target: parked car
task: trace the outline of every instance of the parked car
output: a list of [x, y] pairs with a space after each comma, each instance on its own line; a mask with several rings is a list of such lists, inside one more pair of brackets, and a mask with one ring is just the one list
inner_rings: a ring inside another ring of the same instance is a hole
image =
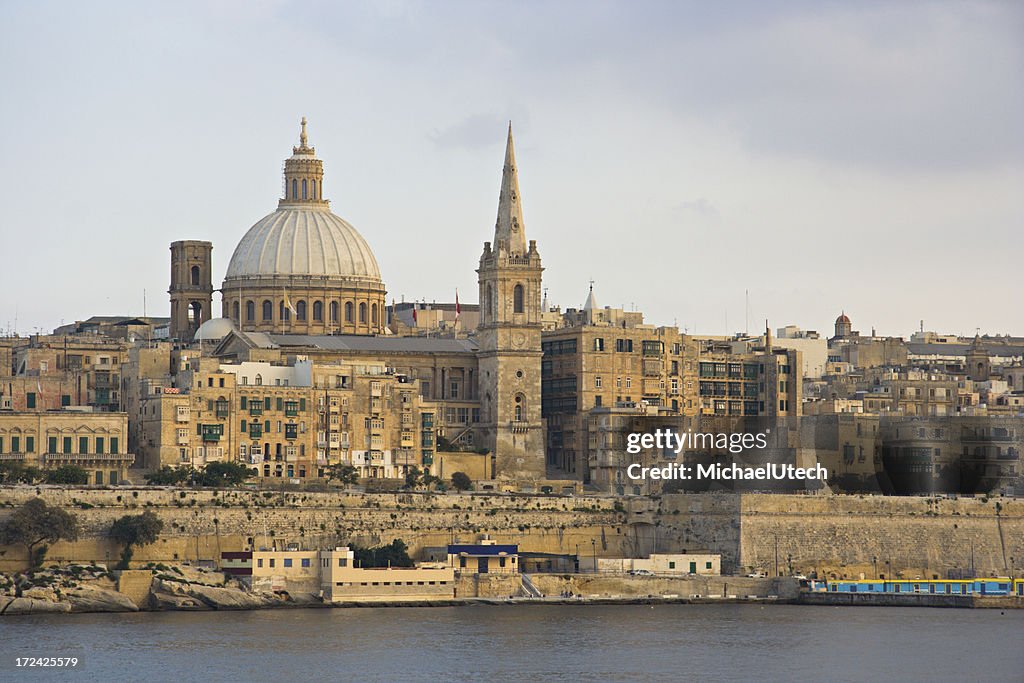
[[634, 576], [654, 576], [653, 572], [645, 569], [633, 569], [628, 572], [629, 575]]
[[757, 571], [758, 572], [753, 572], [748, 574], [747, 577], [750, 578], [767, 578], [767, 574], [763, 572]]

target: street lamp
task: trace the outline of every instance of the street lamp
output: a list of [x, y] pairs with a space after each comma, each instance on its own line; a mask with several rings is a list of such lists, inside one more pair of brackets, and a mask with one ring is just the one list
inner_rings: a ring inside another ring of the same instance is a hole
[[594, 573], [597, 573], [598, 567], [597, 568], [596, 551], [596, 540], [592, 538], [591, 541], [592, 545], [593, 565], [594, 569]]
[[877, 562], [877, 556], [873, 556], [872, 561], [874, 569], [874, 579], [876, 580], [878, 579]]

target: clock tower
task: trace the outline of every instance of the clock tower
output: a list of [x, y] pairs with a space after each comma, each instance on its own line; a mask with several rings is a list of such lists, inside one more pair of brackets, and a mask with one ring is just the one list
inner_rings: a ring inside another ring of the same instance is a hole
[[517, 479], [540, 479], [545, 477], [544, 426], [541, 416], [541, 278], [543, 269], [535, 240], [526, 241], [511, 125], [508, 134], [493, 244], [485, 241], [478, 271], [481, 316], [478, 328], [481, 417], [485, 443], [495, 458], [497, 477]]

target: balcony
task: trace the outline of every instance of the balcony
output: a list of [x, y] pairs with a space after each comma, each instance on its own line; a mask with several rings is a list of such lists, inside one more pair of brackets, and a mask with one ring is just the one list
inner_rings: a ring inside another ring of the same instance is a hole
[[27, 454], [21, 453], [0, 453], [0, 461], [24, 461]]
[[510, 426], [513, 433], [527, 433], [530, 427], [530, 423], [523, 421], [511, 421]]
[[130, 464], [135, 461], [135, 456], [131, 454], [113, 454], [79, 453], [75, 454], [69, 453], [47, 453], [42, 456], [44, 462], [49, 463], [83, 463], [87, 462], [94, 463], [125, 463]]

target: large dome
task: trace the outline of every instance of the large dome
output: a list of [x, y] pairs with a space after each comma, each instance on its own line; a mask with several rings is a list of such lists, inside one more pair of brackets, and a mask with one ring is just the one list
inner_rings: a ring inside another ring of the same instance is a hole
[[306, 209], [282, 207], [257, 222], [243, 237], [235, 249], [226, 273], [226, 279], [268, 276], [286, 277], [300, 275], [360, 279], [380, 281], [380, 271], [374, 255], [364, 238], [348, 223], [328, 210], [319, 207]]

